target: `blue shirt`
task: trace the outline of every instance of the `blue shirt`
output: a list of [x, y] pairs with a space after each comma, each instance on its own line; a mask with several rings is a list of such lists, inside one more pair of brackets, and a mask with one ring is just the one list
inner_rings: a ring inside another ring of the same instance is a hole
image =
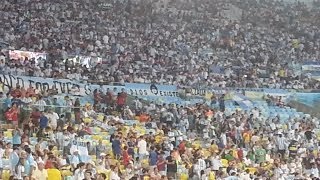
[[40, 118], [40, 128], [46, 128], [48, 125], [48, 118], [46, 116], [42, 115]]
[[121, 153], [121, 144], [119, 140], [115, 139], [114, 141], [113, 139], [112, 146], [112, 147], [114, 154], [120, 155]]
[[21, 137], [19, 133], [18, 132], [14, 132], [14, 134], [12, 138], [12, 144], [21, 144]]
[[81, 162], [80, 159], [79, 155], [72, 155], [70, 161], [71, 164], [75, 166]]
[[35, 166], [36, 168], [36, 164], [32, 155], [28, 155], [27, 160], [29, 162], [30, 166]]
[[150, 164], [151, 166], [155, 166], [157, 164], [158, 156], [156, 152], [155, 151], [151, 151], [153, 152], [150, 152], [149, 159], [150, 157]]
[[29, 161], [27, 159], [24, 164], [25, 172], [27, 175], [30, 175], [31, 171], [31, 165]]
[[4, 107], [7, 108], [11, 107], [12, 103], [11, 98], [6, 98], [4, 102]]
[[15, 170], [14, 169], [18, 163], [19, 161], [19, 157], [17, 153], [16, 152], [12, 152], [10, 155], [10, 160], [11, 170]]

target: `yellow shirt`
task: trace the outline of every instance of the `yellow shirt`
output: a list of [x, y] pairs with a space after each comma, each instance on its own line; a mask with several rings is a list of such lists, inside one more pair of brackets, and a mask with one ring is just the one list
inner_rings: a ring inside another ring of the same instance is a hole
[[251, 139], [251, 138], [249, 133], [244, 133], [243, 135], [244, 141], [245, 143], [249, 143]]
[[36, 180], [47, 180], [48, 176], [47, 170], [45, 169], [44, 168], [41, 172], [39, 169], [36, 169], [33, 173], [32, 178], [34, 178]]
[[215, 153], [219, 152], [219, 149], [217, 145], [216, 144], [212, 144], [210, 147], [210, 150], [213, 152], [217, 152]]
[[209, 176], [209, 180], [215, 180], [215, 173], [211, 171], [210, 170]]
[[61, 176], [61, 172], [57, 169], [47, 169], [48, 176], [48, 180], [62, 180]]
[[278, 73], [280, 77], [284, 77], [285, 75], [285, 71], [282, 69], [278, 71], [280, 72]]

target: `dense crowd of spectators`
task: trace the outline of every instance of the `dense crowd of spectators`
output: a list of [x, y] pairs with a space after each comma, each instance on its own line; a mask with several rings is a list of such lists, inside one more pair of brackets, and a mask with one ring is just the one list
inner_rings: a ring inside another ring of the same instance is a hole
[[[171, 0], [116, 0], [107, 2], [98, 0], [77, 0], [73, 1], [51, 0], [2, 0], [0, 6], [0, 37], [3, 41], [0, 59], [0, 73], [12, 75], [63, 78], [96, 83], [123, 83], [127, 82], [169, 84], [180, 86], [227, 87], [257, 87], [301, 89], [318, 89], [320, 84], [301, 71], [301, 62], [319, 60], [320, 53], [319, 10], [298, 2], [289, 4], [282, 1], [249, 0], [239, 1], [198, 0], [194, 1]], [[136, 99], [130, 102], [124, 89], [108, 89], [105, 93], [98, 90], [93, 91], [93, 103], [80, 104], [80, 97], [66, 95], [61, 99], [57, 99], [58, 92], [55, 88], [39, 90], [32, 87], [15, 87], [8, 89], [0, 85], [0, 120], [4, 123], [0, 137], [0, 170], [2, 179], [34, 180], [51, 179], [97, 180], [144, 179], [158, 180], [171, 179], [218, 180], [283, 179], [319, 179], [320, 156], [318, 144], [320, 134], [319, 121], [307, 115], [292, 117], [283, 123], [279, 115], [267, 117], [262, 113], [265, 109], [254, 108], [250, 110], [231, 110], [225, 103], [224, 96], [217, 95], [209, 104], [198, 104], [186, 106], [165, 103], [161, 105]], [[10, 59], [8, 51], [15, 49], [48, 53], [47, 59]], [[267, 96], [264, 108], [276, 104], [283, 114], [286, 108], [281, 100]], [[76, 56], [91, 56], [91, 63], [84, 65], [69, 59]], [[74, 142], [85, 142], [85, 147], [79, 145], [74, 149]]]
[[[76, 180], [89, 179], [109, 179], [113, 180], [128, 179], [192, 179], [196, 180], [233, 179], [315, 179], [319, 178], [319, 158], [318, 142], [320, 130], [318, 120], [309, 116], [292, 117], [286, 122], [281, 122], [279, 116], [267, 117], [262, 114], [263, 109], [255, 108], [249, 111], [237, 110], [231, 111], [224, 105], [223, 96], [209, 106], [205, 104], [190, 105], [185, 107], [171, 104], [156, 105], [151, 103], [140, 102], [139, 99], [134, 100], [131, 107], [119, 108], [119, 99], [115, 98], [100, 102], [110, 109], [107, 114], [100, 114], [95, 111], [90, 104], [80, 105], [78, 98], [65, 96], [62, 104], [49, 97], [43, 98], [41, 93], [29, 88], [27, 92], [33, 94], [32, 98], [28, 101], [18, 94], [22, 91], [16, 88], [6, 92], [7, 96], [2, 99], [1, 108], [5, 120], [14, 126], [8, 126], [0, 136], [2, 140], [0, 148], [2, 179], [35, 179], [52, 179], [71, 178]], [[89, 156], [82, 154], [83, 149], [73, 149], [73, 141], [83, 141]], [[127, 120], [137, 119], [130, 125], [125, 125]], [[96, 127], [97, 118], [104, 126]], [[155, 114], [146, 119], [143, 114]], [[125, 97], [124, 106], [128, 104]], [[285, 108], [282, 104], [278, 108]], [[117, 93], [109, 90], [108, 93]]]
[[[317, 89], [319, 84], [301, 72], [301, 63], [305, 61], [314, 61], [319, 59], [319, 10], [310, 8], [302, 3], [287, 3], [280, 1], [257, 1], [253, 0], [239, 1], [178, 1], [160, 0], [156, 1], [134, 0], [112, 1], [107, 3], [98, 0], [92, 1], [79, 0], [70, 2], [57, 1], [12, 1], [6, 0], [0, 5], [2, 26], [0, 30], [3, 41], [9, 44], [9, 48], [27, 50], [38, 52], [43, 51], [48, 53], [47, 61], [39, 61], [35, 64], [30, 60], [11, 61], [7, 56], [0, 67], [3, 73], [61, 78], [69, 78], [79, 80], [88, 80], [95, 82], [131, 82], [169, 84], [193, 86], [236, 87], [269, 87], [302, 89], [307, 88]], [[76, 55], [82, 55], [103, 58], [98, 63], [92, 60], [91, 67], [65, 60]], [[229, 9], [233, 9], [227, 13], [237, 15], [241, 12], [237, 20], [229, 20], [222, 15]]]

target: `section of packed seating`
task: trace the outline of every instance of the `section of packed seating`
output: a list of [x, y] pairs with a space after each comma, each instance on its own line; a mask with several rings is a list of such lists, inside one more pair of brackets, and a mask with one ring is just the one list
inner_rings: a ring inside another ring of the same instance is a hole
[[264, 0], [223, 1], [219, 0], [76, 0], [72, 1], [54, 0], [2, 0], [0, 4], [0, 129], [0, 179], [30, 180], [134, 180], [199, 179], [203, 180], [296, 179], [319, 179], [320, 155], [319, 149], [320, 127], [317, 112], [311, 115], [291, 106], [295, 103], [316, 111], [320, 104], [318, 99], [319, 79], [320, 40], [319, 21], [320, 13], [318, 0], [311, 3]]

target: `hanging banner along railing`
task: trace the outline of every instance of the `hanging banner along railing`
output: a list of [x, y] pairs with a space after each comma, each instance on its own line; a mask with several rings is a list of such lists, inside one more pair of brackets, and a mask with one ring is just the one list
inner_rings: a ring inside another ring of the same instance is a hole
[[212, 97], [213, 93], [215, 95], [220, 95], [224, 94], [228, 96], [230, 94], [235, 93], [239, 93], [243, 94], [249, 98], [250, 99], [262, 99], [264, 95], [279, 96], [287, 96], [290, 91], [286, 89], [278, 89], [258, 88], [196, 88], [192, 87], [180, 86], [178, 91], [183, 95], [180, 96], [187, 99], [198, 98], [203, 98], [208, 100]]
[[179, 92], [177, 91], [177, 87], [172, 85], [165, 85], [147, 84], [129, 83], [125, 83], [125, 88], [127, 92], [129, 95], [138, 97], [147, 100], [154, 101], [158, 103], [176, 103], [180, 104], [181, 100]]
[[147, 84], [129, 83], [125, 83], [125, 87], [127, 91], [130, 95], [137, 96], [163, 96], [174, 97], [178, 97], [177, 87], [172, 85], [165, 85]]
[[320, 70], [320, 62], [315, 62], [309, 61], [311, 62], [304, 62], [302, 65], [302, 70], [305, 72], [315, 71], [319, 72]]
[[123, 87], [124, 89], [124, 86], [114, 86], [104, 85], [102, 86], [94, 84], [81, 83], [73, 80], [65, 79], [44, 78], [38, 77], [21, 76], [17, 76], [1, 74], [0, 77], [0, 83], [9, 88], [14, 88], [18, 85], [21, 87], [27, 88], [30, 86], [41, 91], [45, 89], [48, 90], [48, 89], [52, 89], [54, 86], [58, 91], [58, 93], [62, 93], [82, 96], [86, 96], [92, 94], [95, 89], [99, 89], [102, 88], [106, 90], [106, 89], [110, 88], [109, 89], [113, 90], [115, 87], [119, 93]]

